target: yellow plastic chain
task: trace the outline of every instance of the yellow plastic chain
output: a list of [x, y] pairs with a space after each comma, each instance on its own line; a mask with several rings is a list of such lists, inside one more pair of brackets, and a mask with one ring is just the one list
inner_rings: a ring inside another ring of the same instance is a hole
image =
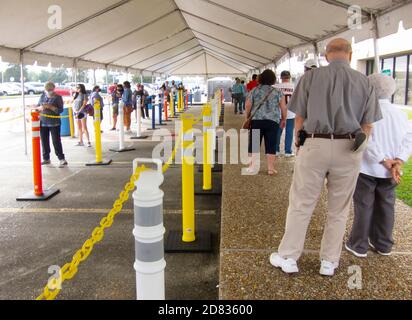
[[54, 116], [45, 114], [41, 114], [39, 115], [46, 118], [57, 119], [62, 119], [71, 117], [69, 115], [65, 116]]
[[81, 249], [76, 252], [71, 262], [64, 265], [59, 274], [59, 277], [51, 279], [44, 289], [43, 292], [36, 300], [53, 300], [57, 297], [61, 290], [61, 286], [65, 280], [72, 280], [78, 271], [78, 266], [88, 258], [92, 251], [95, 245], [103, 239], [105, 230], [106, 229], [111, 227], [117, 214], [121, 212], [124, 204], [129, 199], [130, 193], [135, 189], [135, 183], [139, 178], [141, 173], [147, 169], [143, 166], [136, 168], [135, 173], [131, 176], [130, 180], [126, 185], [124, 189], [119, 195], [119, 199], [115, 201], [112, 209], [107, 216], [102, 219], [99, 227], [96, 227], [92, 233], [92, 235], [83, 245]]

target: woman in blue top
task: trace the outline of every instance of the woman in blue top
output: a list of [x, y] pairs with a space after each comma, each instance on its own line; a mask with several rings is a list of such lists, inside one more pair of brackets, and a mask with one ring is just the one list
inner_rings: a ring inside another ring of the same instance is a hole
[[129, 81], [125, 81], [123, 85], [124, 89], [123, 95], [122, 96], [122, 100], [124, 104], [124, 124], [127, 133], [131, 133], [131, 114], [133, 111], [133, 101], [132, 96], [133, 94], [131, 89], [131, 85]]
[[[273, 87], [276, 81], [276, 77], [274, 71], [267, 69], [259, 76], [259, 86], [252, 90], [246, 102], [246, 113], [248, 119], [252, 114], [251, 128], [249, 138], [249, 153], [252, 160], [249, 167], [248, 172], [255, 173], [255, 163], [260, 160], [259, 156], [260, 152], [260, 146], [264, 137], [265, 142], [265, 146], [268, 164], [268, 171], [269, 175], [273, 175], [278, 172], [274, 169], [276, 158], [276, 152], [275, 148], [279, 127], [284, 128], [286, 123], [287, 111], [286, 99], [281, 91]], [[259, 144], [253, 143], [256, 139], [253, 139], [256, 130], [259, 130]]]

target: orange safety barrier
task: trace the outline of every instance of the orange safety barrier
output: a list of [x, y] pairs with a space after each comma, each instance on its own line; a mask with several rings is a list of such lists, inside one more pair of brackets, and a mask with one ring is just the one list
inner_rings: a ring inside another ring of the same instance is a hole
[[168, 110], [168, 92], [165, 92], [164, 97], [164, 107], [165, 117], [165, 121], [169, 121]]
[[58, 189], [43, 190], [42, 172], [41, 153], [41, 139], [40, 132], [41, 128], [40, 119], [40, 113], [37, 111], [32, 111], [31, 115], [32, 119], [32, 145], [33, 167], [33, 172], [34, 192], [30, 192], [22, 197], [17, 198], [17, 201], [43, 201], [47, 200], [51, 198], [60, 192]]
[[42, 196], [43, 194], [42, 172], [41, 163], [41, 155], [40, 142], [41, 144], [40, 135], [40, 118], [38, 112], [32, 112], [32, 143], [33, 163], [33, 167], [34, 189], [34, 194], [37, 196]]

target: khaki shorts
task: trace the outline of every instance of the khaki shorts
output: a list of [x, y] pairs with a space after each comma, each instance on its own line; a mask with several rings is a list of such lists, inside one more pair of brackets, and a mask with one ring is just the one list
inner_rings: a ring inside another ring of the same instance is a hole
[[118, 104], [114, 104], [112, 105], [113, 115], [118, 115], [119, 113], [119, 108]]

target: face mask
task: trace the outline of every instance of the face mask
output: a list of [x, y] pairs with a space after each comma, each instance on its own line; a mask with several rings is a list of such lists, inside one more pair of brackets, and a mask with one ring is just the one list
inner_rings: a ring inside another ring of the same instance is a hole
[[49, 98], [53, 96], [54, 91], [46, 91], [46, 93]]

